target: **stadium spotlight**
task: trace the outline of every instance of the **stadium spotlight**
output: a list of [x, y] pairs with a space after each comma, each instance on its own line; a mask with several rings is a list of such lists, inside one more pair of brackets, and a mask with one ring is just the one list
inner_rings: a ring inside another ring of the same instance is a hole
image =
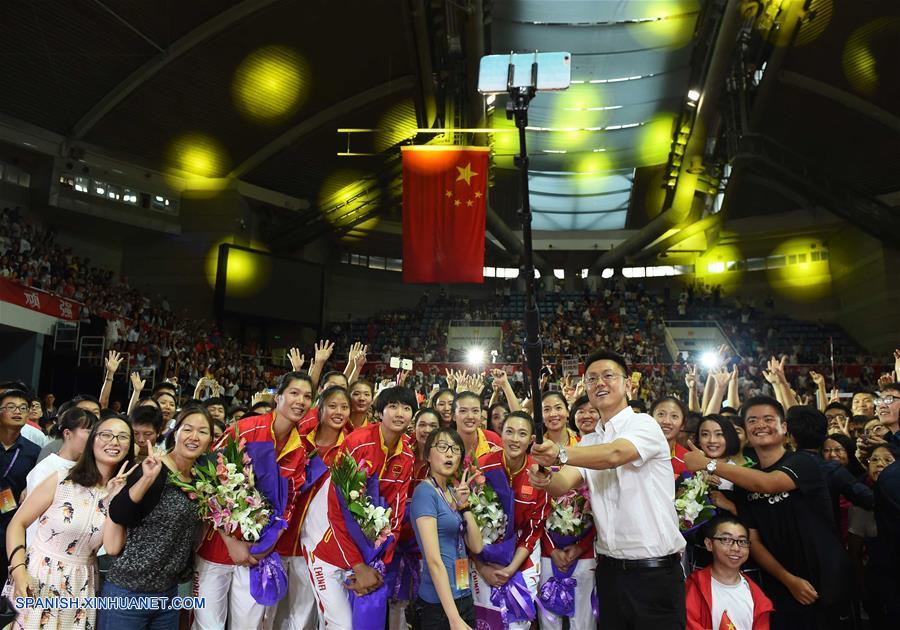
[[485, 357], [485, 352], [482, 348], [476, 347], [471, 347], [466, 354], [466, 358], [467, 362], [471, 365], [483, 365]]
[[712, 351], [708, 351], [701, 354], [700, 361], [702, 366], [707, 369], [713, 369], [719, 366], [720, 360], [718, 354]]

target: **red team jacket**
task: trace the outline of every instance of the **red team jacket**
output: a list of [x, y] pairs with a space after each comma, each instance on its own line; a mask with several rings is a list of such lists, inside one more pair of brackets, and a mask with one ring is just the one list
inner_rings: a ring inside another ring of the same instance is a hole
[[[517, 534], [517, 548], [526, 548], [530, 554], [540, 539], [543, 532], [543, 525], [549, 513], [549, 503], [546, 491], [535, 488], [530, 485], [527, 472], [529, 467], [535, 463], [531, 456], [527, 455], [523, 467], [517, 471], [511, 471], [507, 469], [503, 451], [495, 451], [482, 456], [478, 461], [479, 468], [484, 472], [498, 467], [505, 470], [515, 497], [515, 527]], [[519, 570], [524, 570], [533, 565], [527, 558]]]
[[[292, 429], [282, 450], [277, 456], [280, 474], [288, 479], [288, 492], [287, 503], [283, 517], [290, 523], [293, 517], [299, 496], [299, 490], [305, 479], [306, 451], [302, 445], [300, 436], [296, 428]], [[274, 432], [272, 426], [275, 415], [274, 411], [268, 414], [241, 419], [237, 424], [229, 426], [213, 449], [221, 448], [227, 438], [237, 436], [238, 440], [244, 439], [248, 442], [275, 441]], [[197, 552], [199, 556], [208, 561], [223, 564], [233, 564], [224, 542], [215, 530], [210, 530]], [[281, 538], [275, 547], [281, 546]]]
[[[712, 618], [712, 599], [711, 566], [693, 573], [687, 578], [686, 591], [687, 630], [718, 630], [721, 624], [719, 619], [714, 625]], [[757, 585], [749, 578], [744, 576], [749, 585], [754, 607], [752, 630], [769, 630], [769, 616], [774, 609], [772, 603]]]
[[[392, 511], [390, 525], [394, 540], [386, 548], [383, 559], [386, 565], [391, 562], [405, 512], [412, 473], [414, 458], [406, 440], [401, 436], [394, 451], [389, 453], [381, 435], [381, 423], [375, 423], [355, 430], [345, 438], [339, 453], [349, 453], [358, 464], [380, 475], [380, 493]], [[331, 526], [314, 551], [315, 556], [328, 563], [343, 569], [348, 569], [364, 561], [347, 530], [334, 485], [329, 487], [328, 516]]]
[[[276, 550], [282, 557], [289, 556], [299, 556], [302, 552], [300, 542], [301, 529], [310, 504], [313, 499], [329, 477], [327, 472], [312, 486], [298, 496], [297, 505], [289, 522], [288, 527], [276, 545]], [[316, 448], [316, 432], [318, 425], [318, 415], [311, 416], [307, 415], [298, 425], [297, 431], [308, 458]], [[330, 470], [335, 457], [343, 443], [346, 433], [339, 433], [337, 442], [330, 448], [318, 454]]]

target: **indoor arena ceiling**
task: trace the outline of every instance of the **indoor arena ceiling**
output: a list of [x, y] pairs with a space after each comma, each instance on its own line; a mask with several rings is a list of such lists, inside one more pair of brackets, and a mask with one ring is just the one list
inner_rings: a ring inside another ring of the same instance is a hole
[[[399, 254], [399, 144], [433, 138], [404, 130], [468, 124], [508, 129], [502, 97], [489, 104], [471, 88], [480, 54], [539, 49], [571, 51], [573, 85], [565, 92], [539, 94], [531, 104], [528, 137], [532, 210], [537, 234], [577, 234], [600, 241], [605, 234], [646, 227], [662, 208], [661, 174], [671, 162], [674, 135], [692, 90], [700, 86], [714, 60], [713, 45], [724, 8], [740, 10], [744, 23], [729, 50], [721, 99], [705, 106], [717, 111], [709, 157], [733, 162], [739, 193], [728, 198], [727, 218], [771, 213], [803, 206], [839, 206], [850, 221], [858, 209], [844, 200], [862, 198], [861, 212], [880, 212], [879, 197], [900, 188], [900, 20], [895, 0], [793, 0], [801, 17], [798, 36], [780, 41], [791, 29], [781, 26], [765, 41], [748, 25], [750, 13], [782, 15], [792, 0], [190, 0], [68, 0], [5, 0], [0, 25], [0, 118], [34, 125], [65, 137], [65, 147], [89, 146], [155, 170], [173, 169], [213, 178], [230, 176], [310, 203], [308, 209], [284, 217], [278, 228], [282, 240], [355, 228], [357, 237], [386, 217], [368, 243], [355, 241], [381, 255]], [[518, 229], [515, 133], [482, 134], [493, 147], [492, 232], [510, 253], [509, 236]], [[763, 82], [743, 89], [734, 71], [741, 64]], [[454, 80], [459, 93], [453, 109], [446, 105]], [[342, 127], [374, 130], [353, 136], [337, 132]], [[354, 211], [354, 202], [365, 212], [335, 220], [335, 213]]]

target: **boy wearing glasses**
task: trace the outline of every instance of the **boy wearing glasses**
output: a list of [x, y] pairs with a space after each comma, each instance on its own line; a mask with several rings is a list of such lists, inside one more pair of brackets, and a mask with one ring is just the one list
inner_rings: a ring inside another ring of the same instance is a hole
[[[19, 505], [21, 496], [26, 487], [28, 474], [35, 465], [41, 448], [21, 435], [22, 428], [27, 421], [32, 397], [27, 392], [20, 390], [5, 390], [0, 395], [0, 441], [3, 445], [0, 449], [0, 533], [5, 541], [6, 529]], [[0, 570], [0, 581], [5, 582], [8, 574], [8, 563], [5, 544], [3, 546]]]
[[690, 575], [686, 585], [687, 630], [702, 630], [724, 628], [739, 630], [769, 630], [769, 614], [773, 609], [772, 603], [755, 583], [741, 573], [741, 568], [749, 556], [750, 542], [749, 531], [740, 519], [728, 513], [724, 513], [711, 519], [705, 526], [705, 546], [712, 554], [713, 561], [711, 565]]

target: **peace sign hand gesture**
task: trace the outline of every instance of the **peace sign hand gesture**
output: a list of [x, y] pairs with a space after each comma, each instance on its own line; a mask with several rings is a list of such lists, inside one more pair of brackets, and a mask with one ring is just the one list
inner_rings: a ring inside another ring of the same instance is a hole
[[454, 489], [456, 506], [458, 511], [465, 509], [469, 507], [469, 499], [471, 491], [467, 481], [469, 469], [465, 468], [462, 473], [459, 484]]
[[149, 453], [147, 457], [142, 460], [141, 464], [143, 475], [149, 479], [154, 480], [157, 478], [161, 471], [162, 467], [162, 458], [166, 452], [164, 448], [160, 447], [156, 447], [150, 448], [148, 444], [148, 449]]
[[109, 480], [106, 486], [108, 493], [107, 501], [111, 501], [124, 487], [128, 476], [141, 464], [137, 463], [126, 471], [126, 468], [128, 463], [126, 460], [122, 465], [117, 474]]

